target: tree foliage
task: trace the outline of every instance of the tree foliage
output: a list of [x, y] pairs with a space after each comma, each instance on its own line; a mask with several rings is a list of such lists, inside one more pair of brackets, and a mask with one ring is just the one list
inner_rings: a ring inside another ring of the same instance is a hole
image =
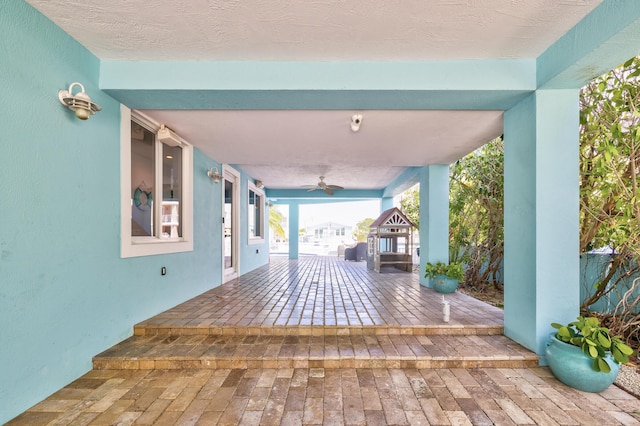
[[[640, 213], [638, 183], [640, 168], [640, 113], [638, 106], [640, 91], [640, 57], [633, 57], [619, 67], [593, 80], [581, 89], [580, 141], [580, 253], [609, 245], [615, 252], [605, 277], [597, 283], [593, 295], [583, 303], [582, 309], [588, 311], [590, 306], [612, 291], [623, 292], [617, 289], [621, 277], [628, 277], [638, 271], [638, 260], [640, 256]], [[638, 313], [637, 286], [634, 281], [635, 291], [626, 291], [616, 311], [613, 320], [617, 333], [627, 336], [637, 333], [640, 317]]]
[[415, 186], [404, 192], [400, 200], [400, 209], [415, 226], [418, 230], [420, 225], [420, 196], [419, 186]]
[[640, 253], [640, 212], [638, 202], [638, 175], [640, 163], [640, 114], [638, 110], [640, 59], [632, 58], [620, 67], [592, 81], [581, 89], [580, 140], [580, 192], [581, 200], [580, 209], [581, 221], [580, 252], [609, 245], [618, 251], [627, 250], [636, 258]]
[[450, 261], [462, 261], [467, 265], [464, 286], [483, 287], [490, 283], [500, 288], [498, 275], [504, 255], [503, 210], [503, 182], [504, 152], [502, 138], [497, 138], [450, 166]]
[[[450, 166], [449, 217], [449, 262], [464, 262], [466, 266], [464, 282], [464, 286], [473, 286], [481, 290], [490, 284], [500, 288], [499, 273], [504, 255], [503, 210], [503, 182], [504, 152], [502, 138], [497, 138]], [[404, 193], [400, 202], [401, 209], [412, 222], [419, 225], [419, 188], [412, 188]]]
[[366, 218], [357, 223], [352, 233], [354, 238], [359, 242], [364, 242], [367, 240], [367, 236], [370, 231], [370, 225], [376, 219], [370, 218]]
[[285, 239], [285, 231], [282, 225], [284, 218], [282, 213], [278, 209], [274, 204], [269, 207], [269, 227], [273, 234], [283, 240]]

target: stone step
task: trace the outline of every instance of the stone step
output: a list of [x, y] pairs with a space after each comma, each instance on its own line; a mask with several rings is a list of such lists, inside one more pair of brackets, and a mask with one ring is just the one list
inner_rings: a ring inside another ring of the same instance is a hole
[[349, 336], [368, 335], [458, 335], [503, 335], [503, 325], [473, 325], [453, 324], [409, 325], [336, 326], [332, 325], [310, 326], [279, 326], [275, 325], [263, 326], [233, 326], [199, 325], [177, 324], [175, 321], [167, 325], [150, 325], [143, 323], [134, 326], [134, 336], [144, 336], [167, 335], [177, 336], [208, 335], [218, 336], [222, 335], [257, 336], [340, 336], [345, 335]]
[[258, 368], [510, 368], [528, 368], [538, 366], [538, 356], [502, 335], [411, 335], [407, 334], [359, 335], [259, 335], [174, 335], [159, 334], [151, 336], [133, 336], [93, 358], [94, 369], [179, 369], [194, 368], [205, 369], [228, 368], [235, 369]]

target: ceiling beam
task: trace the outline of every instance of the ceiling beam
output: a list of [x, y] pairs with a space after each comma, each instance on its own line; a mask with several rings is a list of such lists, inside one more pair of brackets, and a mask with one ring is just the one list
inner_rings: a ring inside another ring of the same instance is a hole
[[628, 59], [640, 53], [640, 8], [637, 0], [604, 0], [601, 4], [543, 53], [537, 60], [537, 87], [547, 89], [577, 89], [596, 77], [618, 66]]
[[505, 110], [516, 104], [535, 89], [535, 60], [480, 60], [392, 62], [196, 62], [101, 61], [100, 88], [121, 102], [135, 109], [353, 109], [397, 109]]

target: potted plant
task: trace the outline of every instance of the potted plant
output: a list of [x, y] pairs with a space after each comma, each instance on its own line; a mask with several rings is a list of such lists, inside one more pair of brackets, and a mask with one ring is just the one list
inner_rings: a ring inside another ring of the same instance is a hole
[[434, 290], [441, 293], [452, 293], [457, 289], [459, 281], [463, 280], [464, 274], [463, 264], [459, 262], [444, 263], [444, 262], [439, 261], [435, 263], [427, 263], [425, 271], [425, 278], [431, 278]]
[[550, 324], [558, 331], [550, 334], [551, 342], [547, 344], [546, 353], [546, 359], [554, 375], [562, 382], [576, 389], [591, 392], [600, 392], [606, 389], [616, 380], [620, 367], [620, 363], [627, 363], [634, 350], [625, 344], [619, 336], [611, 336], [608, 328], [601, 326], [598, 318], [579, 316], [577, 320], [566, 325], [555, 323]]

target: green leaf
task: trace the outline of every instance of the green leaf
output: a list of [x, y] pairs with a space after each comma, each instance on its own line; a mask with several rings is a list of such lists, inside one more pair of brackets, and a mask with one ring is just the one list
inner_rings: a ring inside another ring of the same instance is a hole
[[561, 326], [558, 330], [557, 335], [562, 339], [568, 339], [572, 337], [573, 337], [569, 329], [565, 326]]
[[633, 354], [634, 352], [634, 350], [630, 347], [623, 343], [618, 343], [616, 346], [617, 349], [624, 354], [629, 356]]
[[600, 367], [598, 361], [598, 359], [594, 359], [592, 363], [592, 369], [597, 372], [600, 372]]
[[611, 352], [612, 356], [613, 356], [615, 361], [619, 363], [624, 364], [629, 362], [629, 357], [625, 354], [623, 354], [617, 347], [613, 347]]
[[597, 360], [598, 370], [604, 373], [608, 373], [612, 370], [611, 369], [607, 361], [601, 358], [598, 358]]
[[594, 346], [588, 346], [589, 355], [593, 358], [596, 358], [598, 355], [598, 351], [596, 347]]
[[606, 333], [598, 332], [597, 335], [598, 343], [604, 347], [606, 348], [610, 348], [611, 346], [611, 341], [609, 337]]

